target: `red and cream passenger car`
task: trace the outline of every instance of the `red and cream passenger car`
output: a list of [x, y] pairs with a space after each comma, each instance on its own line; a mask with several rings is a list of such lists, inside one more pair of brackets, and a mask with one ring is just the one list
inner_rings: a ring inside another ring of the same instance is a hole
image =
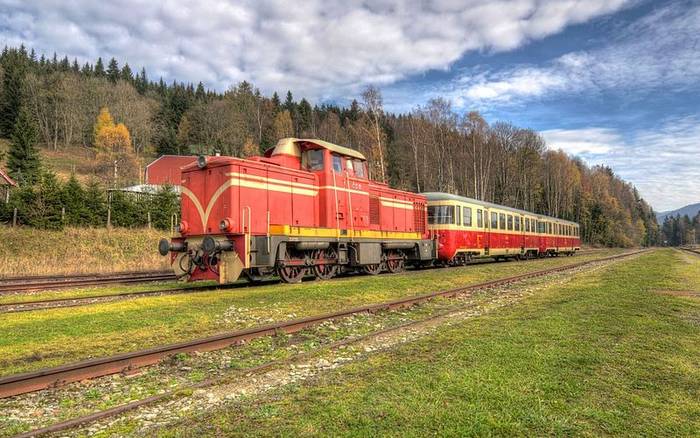
[[571, 255], [580, 249], [579, 227], [577, 223], [473, 199], [445, 193], [425, 193], [428, 203], [428, 228], [432, 236], [437, 239], [438, 259], [445, 262], [460, 264], [477, 257], [493, 257], [497, 259], [512, 258], [526, 258], [538, 256], [566, 254]]

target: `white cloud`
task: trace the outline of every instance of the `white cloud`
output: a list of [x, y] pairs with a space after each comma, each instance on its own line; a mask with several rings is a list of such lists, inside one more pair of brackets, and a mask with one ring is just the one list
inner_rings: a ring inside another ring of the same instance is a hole
[[573, 130], [559, 129], [540, 131], [550, 149], [560, 149], [572, 155], [587, 154], [598, 155], [611, 153], [614, 150], [619, 150], [624, 144], [623, 139], [617, 131], [607, 128], [586, 128]]
[[550, 148], [556, 149], [560, 148], [567, 152], [579, 155], [591, 164], [603, 164], [609, 166], [625, 179], [631, 182], [637, 187], [644, 198], [658, 211], [672, 210], [690, 204], [700, 202], [700, 116], [693, 116], [668, 120], [657, 129], [642, 129], [624, 137], [614, 129], [594, 127], [568, 130], [562, 129], [548, 130], [542, 132]]
[[677, 90], [685, 87], [697, 85], [697, 78], [700, 73], [700, 3], [689, 7], [677, 4], [662, 8], [642, 18], [615, 35], [608, 35], [611, 43], [598, 50], [571, 52], [551, 61], [548, 65], [535, 67], [523, 65], [501, 71], [473, 73], [463, 75], [441, 92], [449, 95], [458, 107], [518, 103], [540, 97], [603, 90], [643, 90], [663, 87], [669, 90]]
[[367, 3], [360, 0], [312, 0], [294, 5], [282, 0], [202, 1], [167, 0], [160, 2], [129, 0], [107, 2], [47, 0], [0, 0], [0, 43], [15, 45], [23, 43], [39, 51], [77, 56], [81, 61], [113, 56], [136, 67], [145, 66], [152, 77], [193, 81], [203, 80], [207, 85], [222, 89], [237, 81], [248, 80], [268, 91], [291, 89], [312, 98], [343, 97], [367, 83], [388, 84], [410, 75], [434, 69], [446, 69], [466, 52], [475, 50], [498, 51], [515, 49], [529, 41], [559, 32], [567, 26], [618, 10], [629, 0], [564, 0], [554, 1], [520, 0], [481, 1], [476, 0], [423, 2], [388, 0]]

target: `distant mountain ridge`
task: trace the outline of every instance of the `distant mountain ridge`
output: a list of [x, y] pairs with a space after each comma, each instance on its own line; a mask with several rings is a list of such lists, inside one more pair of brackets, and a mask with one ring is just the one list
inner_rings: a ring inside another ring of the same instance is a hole
[[692, 219], [700, 210], [700, 201], [699, 203], [691, 204], [683, 207], [676, 210], [670, 211], [660, 212], [656, 214], [658, 223], [661, 225], [667, 216], [672, 216], [681, 215], [679, 216], [688, 215]]

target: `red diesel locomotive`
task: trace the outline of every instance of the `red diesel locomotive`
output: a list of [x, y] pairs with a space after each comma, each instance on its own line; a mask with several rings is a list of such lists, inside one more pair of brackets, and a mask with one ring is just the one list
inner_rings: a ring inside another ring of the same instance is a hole
[[392, 189], [385, 184], [368, 179], [366, 158], [357, 151], [320, 140], [287, 138], [281, 140], [262, 157], [243, 159], [231, 157], [200, 157], [197, 162], [182, 168], [181, 193], [182, 219], [172, 240], [162, 239], [159, 248], [162, 255], [170, 255], [171, 264], [177, 276], [190, 280], [216, 280], [220, 283], [234, 283], [242, 274], [254, 281], [276, 275], [286, 282], [299, 282], [307, 274], [326, 280], [345, 270], [359, 270], [371, 274], [402, 271], [406, 265], [423, 266], [438, 262], [446, 264], [463, 264], [475, 257], [509, 258], [574, 253], [579, 247], [578, 224], [444, 193], [418, 194]]
[[286, 138], [281, 140], [262, 157], [243, 159], [228, 157], [200, 157], [198, 163], [182, 168], [182, 217], [177, 236], [170, 241], [161, 240], [160, 253], [170, 255], [175, 273], [190, 280], [215, 279], [222, 283], [235, 282], [242, 273], [254, 280], [275, 274], [286, 282], [298, 282], [308, 273], [322, 279], [332, 278], [340, 269], [351, 268], [375, 274], [385, 270], [398, 273], [408, 263], [430, 262], [435, 256], [433, 242], [428, 238], [425, 196], [393, 189], [384, 184], [368, 179], [366, 158], [357, 151], [319, 140]]

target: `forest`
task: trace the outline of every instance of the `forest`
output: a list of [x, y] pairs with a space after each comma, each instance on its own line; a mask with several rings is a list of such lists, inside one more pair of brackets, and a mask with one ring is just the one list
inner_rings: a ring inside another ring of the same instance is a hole
[[503, 121], [487, 121], [477, 112], [458, 113], [444, 98], [436, 98], [401, 115], [384, 111], [381, 90], [369, 85], [347, 106], [296, 99], [290, 91], [265, 96], [252, 83], [242, 82], [221, 93], [199, 84], [151, 80], [143, 67], [139, 71], [114, 59], [81, 64], [68, 58], [38, 56], [32, 49], [5, 47], [0, 56], [0, 137], [14, 140], [4, 166], [12, 176], [38, 187], [41, 177], [26, 178], [20, 162], [32, 160], [32, 146], [21, 140], [23, 128], [35, 132], [37, 145], [54, 151], [77, 146], [93, 152], [95, 157], [80, 171], [91, 175], [104, 189], [138, 182], [141, 165], [163, 154], [220, 154], [244, 157], [259, 154], [283, 137], [318, 138], [356, 149], [369, 158], [371, 178], [384, 181], [396, 188], [420, 192], [444, 191], [581, 222], [583, 241], [595, 245], [620, 246], [652, 245], [664, 241], [653, 211], [632, 185], [619, 178], [608, 166], [591, 167], [578, 158], [548, 147], [538, 132]]
[[687, 215], [666, 216], [661, 227], [661, 235], [664, 241], [660, 243], [671, 246], [677, 246], [694, 245], [700, 243], [700, 210], [693, 218]]

